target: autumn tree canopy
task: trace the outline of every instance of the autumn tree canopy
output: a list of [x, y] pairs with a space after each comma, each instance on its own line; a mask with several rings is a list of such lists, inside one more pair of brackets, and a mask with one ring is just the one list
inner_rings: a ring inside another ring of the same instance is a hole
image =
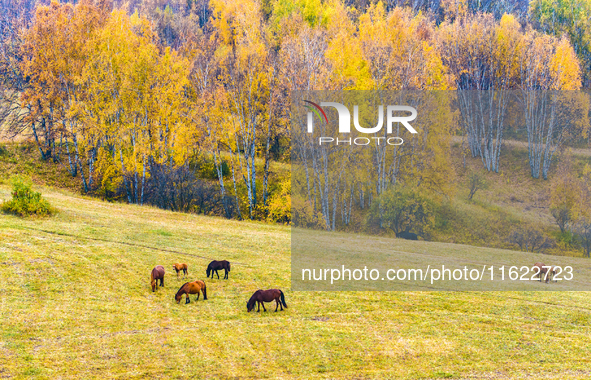
[[[183, 172], [215, 181], [215, 212], [230, 217], [283, 220], [289, 216], [282, 198], [291, 193], [283, 186], [271, 186], [274, 162], [285, 162], [294, 152], [290, 143], [291, 91], [347, 90], [374, 91], [423, 91], [432, 94], [422, 130], [395, 150], [373, 145], [360, 159], [375, 163], [376, 170], [351, 181], [342, 179], [321, 197], [319, 188], [332, 183], [310, 177], [308, 200], [312, 216], [326, 204], [325, 225], [335, 226], [335, 210], [349, 215], [353, 196], [362, 207], [400, 183], [418, 184], [437, 194], [453, 194], [454, 169], [449, 165], [450, 146], [453, 135], [466, 136], [472, 155], [480, 159], [488, 171], [499, 172], [507, 114], [526, 115], [539, 104], [527, 95], [532, 91], [580, 90], [587, 82], [589, 67], [587, 53], [590, 30], [581, 12], [568, 12], [566, 2], [534, 0], [529, 4], [518, 2], [478, 2], [467, 0], [448, 0], [434, 6], [432, 2], [309, 0], [159, 0], [132, 1], [86, 0], [74, 4], [53, 0], [45, 5], [23, 0], [2, 6], [8, 11], [2, 22], [0, 116], [16, 131], [29, 130], [43, 158], [60, 163], [81, 180], [84, 191], [141, 204], [166, 183], [173, 183], [176, 190], [168, 195], [184, 204]], [[532, 176], [546, 178], [555, 152], [570, 138], [587, 134], [587, 121], [543, 124], [522, 116], [528, 135]], [[581, 116], [588, 110], [588, 100], [580, 97], [557, 98], [552, 101], [569, 101]], [[483, 90], [479, 97], [466, 97], [471, 90]], [[177, 204], [160, 198], [159, 204]], [[532, 23], [524, 15], [529, 10]], [[350, 215], [341, 220], [347, 225]]]

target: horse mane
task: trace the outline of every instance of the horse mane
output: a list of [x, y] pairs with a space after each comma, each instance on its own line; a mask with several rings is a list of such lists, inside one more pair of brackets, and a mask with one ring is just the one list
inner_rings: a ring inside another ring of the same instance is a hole
[[175, 295], [175, 299], [178, 295], [179, 297], [179, 295], [183, 289], [189, 282], [187, 282], [183, 284], [179, 289]]
[[253, 294], [249, 300], [247, 304], [248, 308], [249, 307], [255, 304], [256, 300], [255, 298], [256, 296], [261, 290], [260, 289], [253, 293]]

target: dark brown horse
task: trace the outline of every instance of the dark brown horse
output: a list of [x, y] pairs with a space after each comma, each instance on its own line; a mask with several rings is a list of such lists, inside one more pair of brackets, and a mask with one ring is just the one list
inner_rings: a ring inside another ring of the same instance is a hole
[[154, 293], [156, 289], [157, 291], [158, 285], [158, 280], [160, 280], [160, 286], [164, 286], [164, 280], [165, 270], [163, 266], [161, 265], [157, 265], [159, 266], [154, 267], [151, 273], [151, 284], [152, 290]]
[[183, 277], [186, 277], [188, 274], [188, 265], [185, 263], [175, 263], [173, 266], [174, 271], [175, 269], [177, 276], [177, 280], [179, 277], [180, 270], [181, 271], [183, 271]]
[[203, 294], [203, 300], [207, 300], [206, 286], [204, 282], [200, 280], [197, 280], [193, 282], [188, 282], [182, 285], [178, 291], [175, 296], [175, 301], [179, 304], [183, 294], [187, 295], [186, 296], [186, 304], [190, 303], [190, 299], [189, 294], [197, 294], [195, 301], [199, 299], [200, 292], [204, 293]]
[[219, 275], [218, 270], [224, 269], [225, 270], [225, 274], [224, 279], [228, 279], [228, 274], [230, 271], [230, 262], [226, 261], [227, 260], [219, 261], [214, 260], [208, 265], [206, 273], [208, 278], [209, 278], [211, 272], [211, 277], [213, 280], [214, 271], [218, 278], [219, 280]]
[[550, 275], [549, 271], [550, 267], [545, 265], [544, 263], [536, 262], [534, 265], [534, 272], [536, 267], [540, 270], [536, 273], [538, 273], [538, 276], [540, 283], [543, 279], [545, 283], [549, 283]]
[[271, 302], [274, 300], [276, 303], [276, 308], [275, 312], [277, 312], [277, 309], [280, 305], [283, 312], [283, 307], [287, 308], [288, 307], [285, 301], [284, 293], [281, 290], [277, 289], [261, 290], [259, 289], [252, 295], [250, 299], [247, 303], [247, 307], [248, 313], [254, 309], [256, 302], [258, 305], [257, 313], [260, 311], [260, 306], [262, 305], [265, 312], [267, 312], [263, 302]]

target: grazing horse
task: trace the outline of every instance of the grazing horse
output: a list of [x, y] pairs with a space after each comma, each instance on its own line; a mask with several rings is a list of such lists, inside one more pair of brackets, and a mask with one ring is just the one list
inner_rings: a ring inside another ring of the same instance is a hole
[[542, 277], [544, 277], [544, 280], [547, 284], [549, 280], [550, 273], [548, 273], [549, 268], [544, 263], [536, 262], [534, 265], [534, 269], [535, 267], [539, 268], [538, 277], [540, 282], [542, 282]]
[[185, 263], [175, 263], [173, 266], [173, 268], [176, 272], [177, 276], [177, 280], [179, 277], [179, 273], [182, 269], [183, 273], [183, 278], [187, 276], [188, 274], [188, 265]]
[[283, 307], [287, 308], [288, 307], [285, 301], [284, 293], [278, 289], [261, 290], [259, 289], [253, 294], [247, 303], [247, 311], [249, 312], [254, 309], [256, 302], [258, 306], [257, 312], [260, 312], [260, 306], [262, 305], [265, 312], [267, 311], [264, 305], [264, 302], [271, 302], [274, 300], [276, 303], [276, 308], [275, 312], [277, 312], [277, 309], [280, 305], [283, 312]]
[[156, 289], [157, 291], [158, 285], [158, 280], [160, 280], [160, 286], [164, 286], [164, 281], [163, 283], [164, 278], [165, 270], [163, 266], [161, 265], [157, 265], [159, 266], [154, 267], [151, 273], [151, 284], [152, 290], [154, 293]]
[[556, 266], [552, 266], [549, 271], [548, 274], [548, 279], [550, 280], [554, 280], [552, 281], [556, 282], [559, 281], [553, 278], [558, 274], [558, 267]]
[[206, 273], [208, 278], [209, 278], [211, 272], [211, 277], [213, 280], [214, 271], [218, 278], [219, 280], [219, 275], [218, 270], [224, 269], [225, 270], [225, 274], [224, 279], [228, 279], [228, 274], [230, 271], [230, 262], [226, 261], [227, 260], [219, 261], [214, 260], [208, 265]]
[[187, 295], [186, 296], [186, 300], [185, 304], [190, 303], [190, 299], [189, 294], [197, 294], [195, 301], [199, 299], [200, 292], [204, 293], [203, 294], [203, 299], [207, 301], [206, 287], [205, 283], [201, 280], [197, 280], [193, 282], [188, 282], [182, 285], [178, 291], [175, 296], [175, 301], [179, 304], [183, 294]]

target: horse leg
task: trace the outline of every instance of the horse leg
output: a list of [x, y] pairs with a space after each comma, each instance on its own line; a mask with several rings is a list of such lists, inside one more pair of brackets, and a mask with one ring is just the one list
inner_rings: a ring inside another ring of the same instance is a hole
[[216, 269], [216, 273], [218, 280], [220, 278], [219, 275], [218, 269], [217, 271]]
[[195, 301], [198, 301], [199, 300], [200, 292], [199, 290], [197, 293], [197, 296]]
[[225, 275], [224, 279], [228, 279], [228, 271], [229, 270], [225, 269]]
[[190, 298], [189, 293], [185, 293], [186, 297], [186, 304], [190, 303]]
[[261, 302], [259, 301], [257, 301], [257, 308], [258, 306], [257, 312], [260, 312], [260, 306]]
[[266, 312], [267, 311], [265, 307], [264, 302], [261, 302], [261, 303], [263, 307], [264, 312]]
[[279, 299], [277, 299], [279, 298], [275, 299], [276, 303], [276, 307], [275, 311], [276, 313], [279, 306]]
[[160, 280], [160, 286], [163, 287], [164, 285], [164, 280], [162, 277]]

